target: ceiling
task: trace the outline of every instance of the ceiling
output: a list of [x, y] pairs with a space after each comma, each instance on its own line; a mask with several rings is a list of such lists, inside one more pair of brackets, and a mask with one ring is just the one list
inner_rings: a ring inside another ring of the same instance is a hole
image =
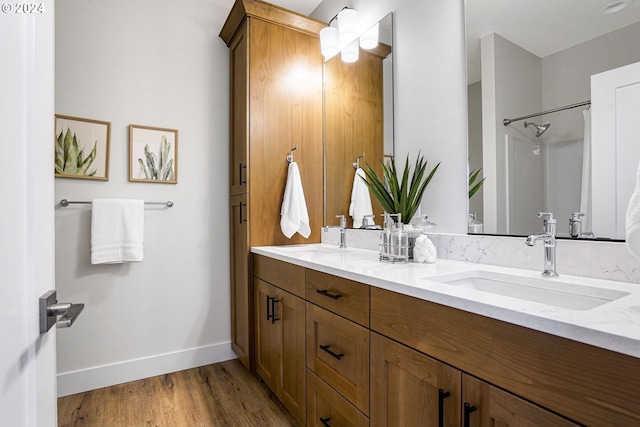
[[480, 80], [480, 38], [492, 32], [497, 33], [541, 58], [640, 21], [640, 0], [626, 0], [630, 4], [624, 9], [614, 14], [604, 14], [600, 10], [613, 0], [466, 0], [467, 49], [468, 67], [468, 82], [472, 83]]

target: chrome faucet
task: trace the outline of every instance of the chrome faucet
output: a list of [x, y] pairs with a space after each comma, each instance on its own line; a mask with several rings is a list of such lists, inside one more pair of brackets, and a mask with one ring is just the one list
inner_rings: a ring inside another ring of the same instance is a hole
[[543, 219], [544, 233], [531, 235], [527, 237], [525, 244], [529, 246], [535, 246], [536, 241], [540, 240], [544, 240], [544, 267], [542, 275], [546, 277], [556, 277], [559, 275], [556, 271], [556, 221], [553, 217], [553, 213], [539, 212], [537, 216]]
[[324, 229], [326, 231], [330, 228], [339, 228], [340, 230], [340, 242], [339, 247], [342, 248], [346, 248], [346, 219], [344, 215], [335, 215], [335, 217], [340, 219], [340, 225], [338, 226], [325, 226]]
[[580, 238], [587, 238], [594, 239], [596, 235], [589, 231], [582, 231], [582, 220], [581, 218], [585, 216], [585, 213], [580, 212], [572, 213], [571, 219], [570, 217], [569, 222], [569, 231], [571, 238], [575, 239]]

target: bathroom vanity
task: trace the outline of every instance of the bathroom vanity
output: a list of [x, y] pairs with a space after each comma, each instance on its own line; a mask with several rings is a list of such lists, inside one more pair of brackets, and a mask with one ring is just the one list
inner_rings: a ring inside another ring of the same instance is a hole
[[[631, 426], [640, 424], [640, 293], [633, 284], [562, 275], [561, 282], [544, 278], [559, 289], [557, 306], [458, 286], [448, 279], [475, 276], [519, 278], [538, 281], [537, 272], [443, 260], [433, 265], [379, 263], [377, 251], [319, 245], [252, 247], [254, 267], [256, 350], [256, 371], [302, 425], [315, 426], [565, 426]], [[559, 290], [572, 290], [581, 295], [587, 289], [594, 291], [596, 300], [569, 309]]]

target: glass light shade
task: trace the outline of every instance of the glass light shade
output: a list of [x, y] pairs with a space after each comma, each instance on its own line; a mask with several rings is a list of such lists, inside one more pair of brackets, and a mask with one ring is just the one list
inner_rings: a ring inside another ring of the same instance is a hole
[[359, 41], [360, 39], [360, 46], [364, 49], [372, 49], [378, 46], [379, 32], [379, 24], [376, 24], [360, 36]]
[[357, 37], [358, 29], [358, 12], [354, 9], [344, 9], [339, 12], [337, 16], [340, 39], [346, 42], [349, 42]]
[[359, 57], [359, 45], [358, 40], [354, 40], [342, 49], [341, 54], [341, 58], [343, 62], [349, 63], [356, 62]]
[[338, 53], [339, 49], [339, 33], [337, 28], [333, 27], [325, 27], [320, 32], [320, 39], [321, 49], [322, 55], [328, 58], [334, 56]]

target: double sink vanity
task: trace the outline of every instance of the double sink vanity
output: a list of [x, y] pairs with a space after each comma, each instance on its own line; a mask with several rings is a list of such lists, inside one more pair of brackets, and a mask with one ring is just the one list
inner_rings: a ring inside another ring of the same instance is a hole
[[640, 426], [640, 293], [636, 284], [566, 275], [549, 279], [534, 271], [440, 259], [434, 264], [393, 264], [379, 262], [377, 251], [320, 244], [253, 247], [256, 370], [301, 425], [316, 426], [575, 426]]

